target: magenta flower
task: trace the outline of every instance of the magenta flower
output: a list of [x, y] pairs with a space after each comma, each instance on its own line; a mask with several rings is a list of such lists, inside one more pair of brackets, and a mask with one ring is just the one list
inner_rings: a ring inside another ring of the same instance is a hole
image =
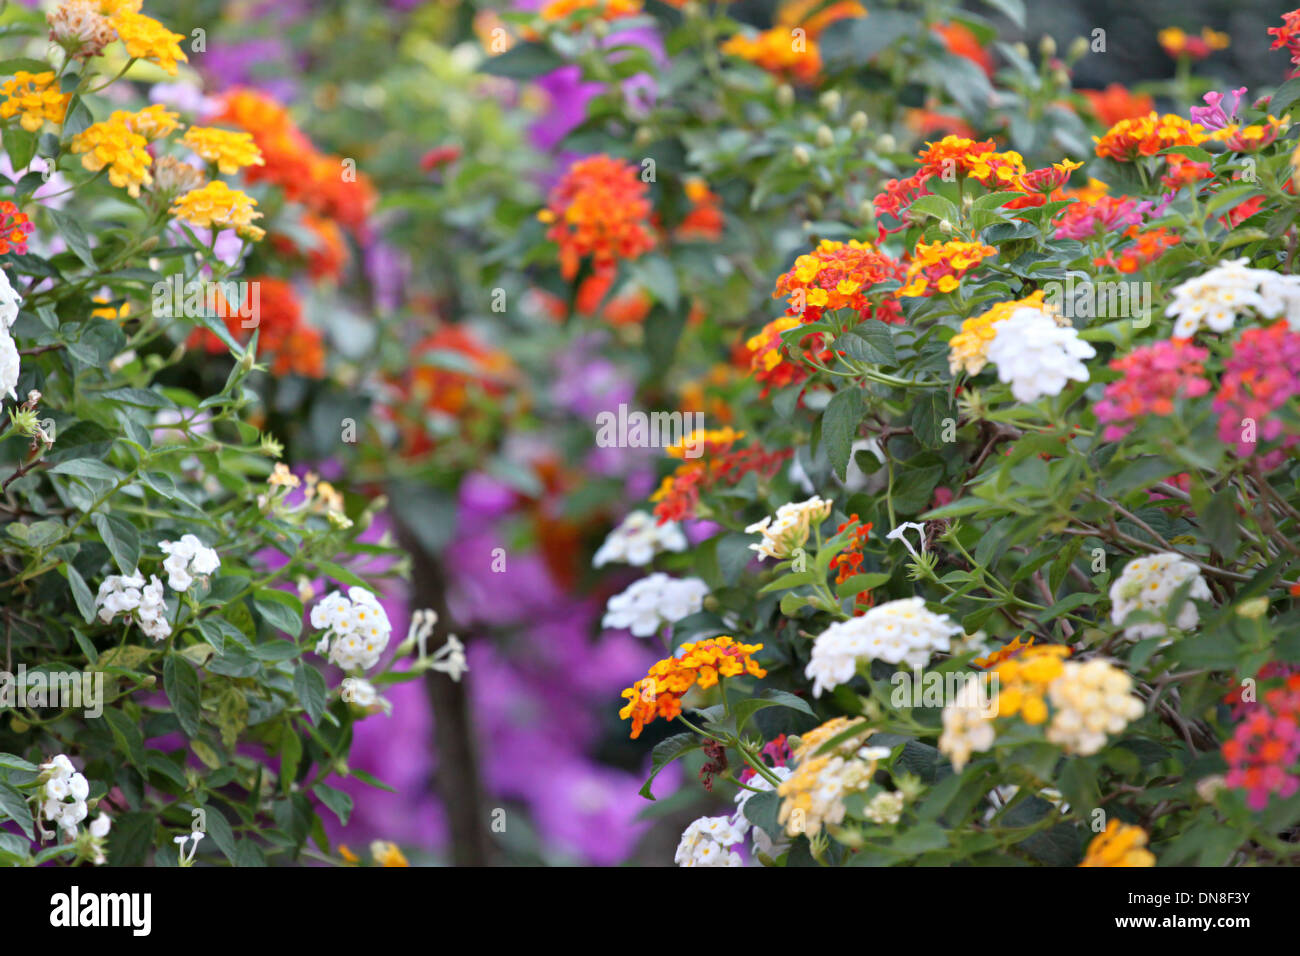
[[1203, 99], [1209, 105], [1205, 107], [1191, 107], [1190, 112], [1192, 121], [1198, 123], [1210, 131], [1222, 129], [1236, 122], [1236, 114], [1247, 91], [1247, 87], [1242, 87], [1225, 94], [1213, 91], [1205, 94]]
[[1221, 440], [1235, 446], [1238, 456], [1245, 458], [1255, 455], [1262, 444], [1281, 440], [1281, 445], [1261, 456], [1261, 466], [1269, 470], [1282, 462], [1285, 450], [1300, 441], [1300, 434], [1283, 435], [1285, 422], [1275, 413], [1300, 394], [1300, 333], [1292, 332], [1284, 320], [1267, 327], [1248, 328], [1238, 341], [1233, 353], [1226, 361], [1219, 392], [1214, 399], [1214, 411], [1220, 416], [1219, 433]]

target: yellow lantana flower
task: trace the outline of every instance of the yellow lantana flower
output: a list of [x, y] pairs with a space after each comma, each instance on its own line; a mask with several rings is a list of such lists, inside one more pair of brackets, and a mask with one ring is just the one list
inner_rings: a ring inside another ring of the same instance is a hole
[[207, 127], [191, 127], [184, 135], [182, 143], [205, 160], [215, 163], [223, 174], [233, 175], [242, 167], [266, 164], [261, 151], [255, 143], [250, 133]]
[[218, 230], [233, 227], [241, 236], [257, 241], [264, 237], [265, 231], [253, 224], [253, 220], [262, 217], [261, 213], [255, 211], [256, 200], [241, 191], [231, 189], [225, 182], [219, 180], [208, 183], [204, 186], [186, 193], [175, 200], [170, 211], [173, 216], [198, 227]]

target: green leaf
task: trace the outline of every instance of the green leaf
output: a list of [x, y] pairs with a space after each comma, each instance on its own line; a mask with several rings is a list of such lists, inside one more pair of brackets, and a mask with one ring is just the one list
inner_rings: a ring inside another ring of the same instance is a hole
[[198, 734], [201, 715], [201, 702], [200, 687], [197, 672], [187, 659], [175, 654], [170, 654], [163, 662], [164, 690], [172, 706], [179, 723], [187, 737], [192, 738]]
[[98, 460], [90, 458], [78, 458], [61, 462], [49, 469], [49, 473], [102, 480], [112, 482], [118, 482], [122, 477], [122, 473]]
[[298, 598], [288, 592], [274, 589], [260, 589], [254, 593], [254, 607], [270, 627], [296, 637], [301, 633], [303, 625], [303, 608]]
[[850, 358], [876, 366], [889, 367], [896, 366], [898, 361], [889, 324], [875, 319], [869, 319], [848, 330], [836, 340], [834, 348], [845, 352]]
[[336, 815], [341, 825], [346, 825], [353, 808], [353, 799], [349, 794], [324, 784], [318, 784], [312, 790], [313, 794]]
[[822, 438], [831, 466], [842, 481], [845, 477], [853, 443], [857, 436], [859, 424], [864, 413], [862, 405], [861, 394], [858, 389], [850, 387], [837, 392], [827, 406], [822, 419]]
[[92, 515], [92, 521], [117, 565], [123, 575], [133, 575], [138, 569], [140, 546], [138, 534], [134, 525], [121, 515], [107, 515], [97, 512]]
[[69, 563], [64, 565], [71, 591], [78, 609], [86, 623], [91, 623], [95, 620], [96, 612], [94, 597], [84, 579], [73, 565]]
[[487, 58], [479, 67], [480, 71], [487, 74], [506, 77], [518, 80], [529, 80], [551, 72], [566, 65], [566, 61], [542, 43], [517, 43], [507, 51]]
[[113, 736], [122, 754], [142, 776], [146, 774], [146, 763], [144, 739], [140, 728], [123, 710], [116, 708], [105, 709], [104, 717], [107, 721]]
[[205, 808], [204, 822], [206, 835], [211, 838], [215, 846], [232, 864], [236, 863], [236, 843], [234, 833], [222, 810], [216, 805], [208, 804]]
[[760, 697], [744, 699], [733, 707], [738, 733], [742, 731], [755, 712], [775, 706], [799, 711], [815, 718], [816, 714], [805, 700], [785, 691], [769, 688]]
[[22, 795], [8, 784], [0, 783], [0, 819], [6, 816], [16, 822], [29, 839], [35, 839], [35, 835], [31, 811]]
[[81, 224], [72, 214], [46, 205], [46, 210], [51, 217], [60, 233], [66, 241], [68, 246], [89, 269], [94, 270], [98, 268], [87, 236]]
[[304, 662], [299, 662], [294, 672], [294, 693], [313, 724], [318, 723], [327, 705], [328, 693], [324, 679], [316, 668]]
[[107, 854], [110, 864], [114, 866], [142, 866], [146, 861], [148, 851], [152, 847], [156, 818], [153, 813], [145, 811], [127, 812], [114, 818], [109, 840]]
[[686, 732], [665, 739], [655, 746], [652, 752], [652, 767], [650, 775], [638, 793], [650, 801], [656, 799], [651, 791], [652, 782], [663, 768], [686, 754], [701, 748], [702, 740], [692, 733]]

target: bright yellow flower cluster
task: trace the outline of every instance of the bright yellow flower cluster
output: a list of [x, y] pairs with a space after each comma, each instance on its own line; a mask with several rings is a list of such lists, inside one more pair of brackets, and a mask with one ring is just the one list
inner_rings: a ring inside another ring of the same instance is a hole
[[170, 211], [173, 216], [198, 227], [218, 230], [233, 227], [241, 236], [257, 241], [265, 236], [264, 230], [254, 225], [252, 220], [263, 217], [261, 213], [255, 211], [256, 200], [241, 191], [231, 189], [224, 181], [217, 180], [208, 183], [204, 186], [186, 193], [175, 200]]
[[972, 375], [978, 374], [987, 362], [987, 350], [997, 332], [997, 325], [1007, 319], [1020, 308], [1029, 307], [1043, 311], [1047, 310], [1043, 300], [1044, 292], [1040, 290], [1025, 298], [997, 304], [984, 312], [963, 321], [960, 332], [949, 341], [949, 364], [951, 374], [956, 375], [961, 369]]
[[157, 64], [169, 74], [176, 75], [179, 61], [189, 62], [179, 45], [179, 41], [185, 39], [184, 35], [173, 33], [156, 20], [129, 9], [122, 9], [112, 15], [113, 24], [123, 42], [129, 57], [148, 60]]
[[233, 175], [241, 168], [255, 165], [260, 166], [265, 165], [265, 161], [251, 134], [210, 127], [189, 127], [182, 140], [183, 144], [205, 160], [216, 164], [221, 172], [227, 175]]
[[60, 93], [54, 72], [49, 71], [33, 74], [26, 71], [17, 71], [13, 78], [0, 85], [0, 94], [4, 99], [0, 106], [0, 116], [7, 120], [19, 115], [22, 127], [29, 132], [38, 132], [46, 121], [58, 124], [62, 123], [71, 94]]
[[152, 184], [152, 179], [149, 170], [153, 158], [147, 153], [147, 139], [134, 129], [128, 119], [132, 114], [116, 112], [107, 120], [93, 124], [73, 138], [71, 148], [74, 153], [83, 154], [82, 164], [88, 171], [97, 172], [107, 167], [110, 183], [119, 188], [125, 188], [132, 197], [139, 197], [140, 186]]
[[1070, 648], [1064, 645], [1040, 645], [1025, 648], [1017, 654], [1000, 662], [992, 669], [998, 679], [997, 716], [1010, 717], [1020, 714], [1027, 724], [1040, 725], [1046, 721], [1048, 714], [1046, 701], [1049, 685], [1063, 674], [1063, 659], [1071, 654]]
[[1141, 827], [1125, 824], [1112, 817], [1105, 830], [1093, 838], [1079, 867], [1153, 867], [1156, 861], [1154, 856], [1146, 847], [1148, 836]]

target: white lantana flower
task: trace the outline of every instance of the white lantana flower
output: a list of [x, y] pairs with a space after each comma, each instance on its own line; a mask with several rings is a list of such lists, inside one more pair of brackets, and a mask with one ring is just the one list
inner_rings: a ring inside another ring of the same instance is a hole
[[159, 545], [160, 549], [169, 556], [163, 561], [163, 567], [169, 573], [168, 584], [175, 591], [186, 592], [193, 583], [194, 575], [207, 575], [213, 573], [220, 565], [220, 560], [215, 550], [206, 546], [198, 537], [192, 534], [184, 534], [178, 542], [162, 541]]
[[725, 816], [699, 818], [692, 822], [684, 832], [673, 859], [680, 866], [739, 867], [744, 865], [738, 853], [728, 848], [744, 841], [744, 833]]
[[166, 607], [163, 584], [156, 575], [151, 575], [148, 585], [137, 569], [131, 576], [111, 575], [101, 582], [95, 601], [101, 622], [110, 623], [119, 613], [133, 617], [147, 636], [156, 641], [162, 640], [171, 635], [171, 627], [166, 618]]
[[42, 813], [44, 818], [55, 823], [57, 827], [71, 834], [75, 834], [79, 824], [87, 817], [88, 811], [86, 800], [89, 793], [89, 784], [83, 774], [77, 772], [66, 755], [60, 754], [41, 766], [42, 775], [46, 777], [42, 793]]
[[598, 568], [608, 563], [614, 562], [642, 566], [649, 564], [656, 554], [665, 551], [681, 552], [687, 549], [687, 540], [679, 524], [674, 522], [659, 524], [657, 519], [645, 511], [638, 510], [630, 513], [609, 535], [593, 557], [593, 566]]
[[792, 557], [795, 550], [806, 543], [813, 529], [829, 516], [834, 502], [814, 496], [804, 501], [782, 505], [777, 511], [775, 517], [769, 516], [745, 528], [746, 533], [758, 533], [762, 535], [762, 540], [749, 546], [751, 550], [758, 552], [760, 561], [767, 557], [780, 560]]
[[853, 679], [859, 662], [880, 659], [892, 664], [904, 663], [915, 670], [924, 667], [935, 651], [949, 651], [951, 636], [962, 632], [962, 628], [945, 616], [929, 611], [920, 596], [888, 602], [872, 608], [863, 615], [831, 624], [815, 641], [805, 675], [814, 681], [813, 692], [815, 697]]
[[1081, 339], [1074, 327], [1058, 325], [1051, 315], [1033, 307], [1023, 307], [1014, 311], [1008, 319], [996, 325], [995, 335], [987, 350], [988, 360], [996, 365], [1000, 381], [1011, 384], [1014, 397], [1020, 402], [1032, 402], [1043, 396], [1060, 394], [1069, 379], [1086, 383], [1090, 375], [1082, 360], [1094, 357], [1096, 353], [1092, 346]]
[[988, 751], [994, 745], [996, 706], [990, 711], [990, 700], [981, 681], [963, 681], [958, 687], [955, 699], [946, 706], [942, 713], [943, 730], [938, 741], [938, 748], [941, 754], [949, 758], [955, 772], [960, 773], [969, 761], [973, 753]]
[[315, 648], [316, 652], [344, 670], [367, 669], [375, 666], [388, 643], [391, 633], [391, 625], [386, 614], [375, 596], [364, 588], [352, 586], [346, 596], [336, 591], [328, 595], [311, 610], [310, 621], [312, 626], [325, 632]]
[[1167, 315], [1176, 318], [1173, 335], [1182, 338], [1190, 338], [1203, 327], [1217, 333], [1224, 333], [1232, 329], [1238, 316], [1252, 309], [1265, 318], [1286, 317], [1292, 329], [1300, 330], [1300, 277], [1280, 274], [1270, 270], [1249, 268], [1245, 257], [1233, 260], [1226, 260], [1199, 276], [1185, 281], [1172, 290], [1173, 300], [1165, 310]]
[[0, 329], [9, 330], [16, 320], [22, 304], [21, 296], [13, 288], [6, 273], [0, 269]]
[[7, 328], [0, 326], [0, 394], [7, 394], [16, 401], [17, 397], [16, 389], [21, 370], [20, 356], [16, 345]]
[[898, 791], [885, 791], [878, 794], [869, 801], [864, 809], [864, 816], [869, 820], [878, 824], [895, 824], [899, 822], [904, 805], [904, 795]]
[[369, 714], [377, 713], [382, 711], [387, 717], [392, 715], [392, 705], [390, 701], [380, 695], [372, 683], [363, 678], [349, 677], [341, 681], [340, 696], [343, 701], [354, 704]]
[[609, 599], [602, 623], [602, 627], [626, 629], [638, 637], [651, 636], [667, 624], [671, 624], [701, 610], [709, 590], [704, 581], [698, 578], [675, 579], [666, 574], [656, 572], [632, 584], [625, 590]]
[[[1199, 612], [1191, 599], [1211, 600], [1212, 596], [1207, 584], [1195, 564], [1175, 552], [1164, 552], [1136, 558], [1128, 563], [1119, 577], [1112, 583], [1109, 594], [1112, 604], [1112, 623], [1122, 626], [1130, 614], [1139, 610], [1162, 615], [1174, 592], [1186, 581], [1193, 580], [1189, 593], [1174, 623], [1177, 628], [1184, 631], [1194, 629], [1199, 624]], [[1125, 637], [1131, 640], [1165, 636], [1168, 630], [1162, 621], [1146, 623], [1136, 623], [1125, 628]]]

